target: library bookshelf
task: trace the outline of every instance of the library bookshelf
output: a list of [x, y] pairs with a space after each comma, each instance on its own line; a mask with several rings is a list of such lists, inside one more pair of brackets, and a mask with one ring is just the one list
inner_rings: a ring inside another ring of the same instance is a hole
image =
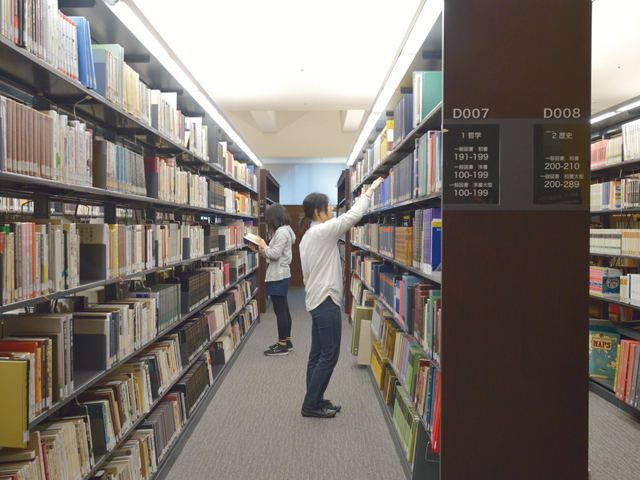
[[[23, 439], [77, 413], [69, 413], [99, 386], [111, 381], [123, 368], [168, 341], [176, 358], [173, 373], [149, 391], [130, 376], [116, 388], [127, 393], [134, 416], [124, 415], [127, 420], [102, 453], [88, 454], [79, 461], [78, 478], [89, 479], [109, 466], [115, 452], [124, 447], [139, 430], [154, 431], [150, 423], [170, 396], [172, 404], [183, 409], [173, 436], [144, 454], [156, 456], [147, 463], [147, 478], [159, 478], [218, 387], [258, 319], [258, 271], [261, 265], [256, 255], [247, 254], [242, 239], [245, 229], [259, 230], [260, 171], [200, 105], [120, 21], [103, 1], [58, 1], [65, 28], [70, 28], [68, 18], [83, 17], [91, 27], [90, 45], [119, 44], [122, 55], [111, 75], [136, 75], [127, 105], [104, 97], [49, 62], [43, 38], [22, 39], [23, 46], [0, 34], [0, 95], [23, 116], [21, 125], [9, 110], [2, 110], [2, 150], [0, 169], [0, 196], [22, 199], [30, 208], [2, 210], [0, 223], [9, 225], [75, 225], [78, 231], [114, 227], [114, 233], [91, 247], [81, 233], [61, 233], [65, 253], [51, 252], [51, 263], [45, 263], [44, 250], [54, 246], [54, 228], [28, 238], [25, 226], [22, 246], [33, 250], [2, 251], [2, 322], [21, 318], [14, 315], [22, 309], [31, 316], [72, 315], [83, 311], [89, 295], [94, 307], [116, 302], [131, 304], [131, 295], [172, 284], [172, 321], [160, 323], [160, 312], [169, 307], [150, 301], [144, 305], [157, 305], [157, 311], [149, 312], [145, 335], [141, 337], [143, 317], [131, 314], [131, 337], [126, 338], [128, 350], [106, 360], [105, 368], [85, 368], [83, 359], [70, 356], [62, 362], [74, 384], [56, 399], [41, 397], [37, 413], [26, 417]], [[66, 164], [47, 160], [62, 150], [44, 133], [47, 121], [41, 111], [52, 111], [61, 129], [72, 127], [77, 149], [71, 165], [71, 151], [65, 151]], [[164, 123], [160, 113], [147, 105], [148, 119], [141, 113], [145, 90], [173, 94], [164, 111], [171, 119]], [[58, 278], [43, 276], [42, 264], [56, 268], [52, 258], [57, 257], [64, 268], [62, 287], [48, 284]], [[16, 272], [7, 270], [8, 265], [20, 266], [41, 246], [29, 265], [36, 274], [23, 269], [20, 283], [14, 283]], [[96, 142], [110, 143], [109, 165], [96, 152]], [[126, 337], [112, 332], [105, 336], [106, 352]], [[100, 185], [96, 176], [101, 167], [108, 183], [112, 172], [119, 185]], [[195, 301], [188, 278], [198, 278], [198, 296]], [[65, 344], [65, 352], [53, 352], [47, 347], [49, 358], [61, 358], [72, 345]], [[15, 294], [22, 285], [32, 285], [27, 293]], [[149, 393], [149, 404], [134, 403]], [[7, 228], [2, 240], [17, 234]], [[113, 88], [125, 95], [124, 82]], [[137, 394], [126, 385], [141, 385]], [[216, 320], [207, 312], [218, 308]], [[72, 343], [75, 330], [72, 326], [68, 340]], [[70, 278], [73, 264], [76, 278]]]
[[[632, 395], [625, 393], [620, 380], [625, 377], [634, 383], [637, 376], [637, 368], [632, 360], [623, 361], [623, 355], [615, 352], [616, 345], [623, 341], [638, 342], [640, 338], [635, 320], [640, 316], [636, 296], [629, 288], [627, 281], [629, 277], [633, 278], [638, 270], [639, 252], [628, 245], [625, 236], [636, 235], [638, 226], [635, 222], [639, 211], [635, 186], [639, 154], [634, 149], [633, 145], [637, 136], [636, 130], [640, 116], [638, 110], [624, 109], [624, 105], [635, 102], [639, 98], [633, 98], [611, 108], [611, 112], [624, 111], [604, 120], [597, 122], [592, 130], [591, 177], [591, 212], [590, 267], [609, 269], [621, 277], [620, 293], [616, 290], [612, 295], [593, 290], [594, 284], [590, 285], [590, 354], [592, 334], [602, 331], [614, 339], [612, 358], [616, 366], [606, 373], [590, 370], [589, 390], [640, 420], [640, 412]], [[631, 361], [631, 371], [621, 374], [623, 364], [627, 366]], [[610, 236], [609, 240], [603, 243], [604, 236]], [[599, 328], [604, 322], [605, 328]]]
[[[345, 302], [354, 327], [352, 351], [364, 365], [369, 354], [374, 387], [386, 413], [409, 479], [501, 478], [574, 478], [588, 476], [588, 389], [585, 381], [586, 365], [584, 324], [587, 314], [586, 272], [589, 205], [590, 6], [574, 0], [566, 3], [497, 1], [479, 8], [457, 0], [443, 0], [441, 12], [351, 168], [345, 203], [349, 207], [376, 177], [392, 177], [373, 197], [373, 206], [345, 241], [345, 269], [351, 302]], [[538, 36], [530, 27], [544, 22], [543, 16], [555, 25], [549, 37]], [[415, 98], [418, 91], [424, 103], [426, 81], [439, 96], [427, 108]], [[564, 154], [574, 177], [550, 171]], [[574, 105], [568, 117], [554, 117], [552, 105]], [[408, 94], [413, 94], [412, 111], [422, 110], [417, 119], [404, 117]], [[432, 243], [416, 242], [415, 228]], [[435, 393], [435, 405], [432, 397], [421, 397], [421, 388]], [[560, 25], [574, 21], [571, 35]], [[441, 252], [432, 242], [441, 240]]]
[[[280, 184], [272, 173], [265, 168], [260, 168], [260, 193], [259, 197], [260, 205], [260, 220], [259, 235], [268, 242], [269, 238], [266, 221], [266, 210], [269, 206], [280, 202]], [[265, 280], [267, 267], [265, 262], [261, 262], [259, 273], [259, 285], [258, 304], [260, 309], [260, 313], [265, 313], [267, 301]]]

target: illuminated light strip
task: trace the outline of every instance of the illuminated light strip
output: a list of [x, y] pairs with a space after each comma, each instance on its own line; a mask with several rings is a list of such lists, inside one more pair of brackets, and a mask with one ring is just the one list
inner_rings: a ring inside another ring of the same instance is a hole
[[105, 0], [103, 1], [129, 30], [149, 51], [212, 118], [216, 123], [235, 143], [239, 145], [256, 166], [264, 165], [241, 138], [239, 134], [233, 129], [229, 123], [191, 78], [175, 60], [158, 39], [149, 29], [137, 14], [125, 0], [113, 2]]
[[443, 10], [444, 0], [427, 0], [423, 6], [418, 18], [415, 22], [410, 33], [405, 42], [401, 52], [394, 62], [393, 67], [381, 91], [378, 95], [373, 108], [347, 161], [347, 166], [352, 166], [355, 162], [365, 143], [379, 119], [384, 112], [390, 100], [430, 31]]

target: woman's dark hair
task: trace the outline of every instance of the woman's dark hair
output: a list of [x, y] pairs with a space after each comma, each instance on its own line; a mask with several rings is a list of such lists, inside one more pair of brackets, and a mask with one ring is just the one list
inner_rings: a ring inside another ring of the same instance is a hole
[[328, 207], [329, 203], [329, 199], [327, 195], [322, 193], [311, 193], [305, 197], [303, 202], [304, 218], [301, 219], [299, 225], [300, 231], [303, 232], [303, 226], [306, 220], [308, 220], [307, 229], [309, 224], [312, 220], [316, 210], [327, 212]]
[[268, 231], [272, 236], [276, 230], [282, 226], [287, 226], [291, 224], [291, 220], [289, 215], [286, 209], [280, 204], [276, 203], [268, 206], [265, 213], [266, 217]]

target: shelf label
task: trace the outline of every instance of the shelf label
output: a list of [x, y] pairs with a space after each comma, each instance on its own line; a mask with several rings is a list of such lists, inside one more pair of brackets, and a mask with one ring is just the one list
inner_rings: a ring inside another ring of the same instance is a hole
[[453, 125], [445, 125], [443, 129], [443, 204], [500, 204], [499, 182], [500, 178], [500, 127], [496, 124], [457, 124]]
[[589, 204], [590, 182], [590, 128], [588, 124], [536, 124], [534, 128], [534, 154], [533, 203], [537, 205], [567, 204], [580, 205]]

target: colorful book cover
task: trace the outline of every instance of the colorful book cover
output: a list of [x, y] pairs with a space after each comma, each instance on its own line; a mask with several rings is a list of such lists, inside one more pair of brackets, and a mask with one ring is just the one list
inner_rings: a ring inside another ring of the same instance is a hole
[[618, 345], [620, 342], [620, 335], [616, 333], [615, 327], [601, 326], [590, 326], [589, 331], [589, 373], [590, 377], [613, 380], [615, 378], [616, 366], [616, 357]]

